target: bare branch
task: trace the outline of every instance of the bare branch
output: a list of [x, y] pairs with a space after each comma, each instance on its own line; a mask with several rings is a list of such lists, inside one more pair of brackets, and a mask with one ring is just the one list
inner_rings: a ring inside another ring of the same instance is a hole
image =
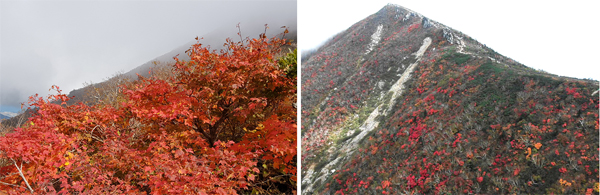
[[21, 187], [26, 189], [28, 189], [22, 186], [8, 183], [2, 182], [0, 180], [0, 184], [12, 186]]
[[25, 182], [25, 183], [32, 194], [34, 192], [27, 180], [24, 176], [22, 172], [22, 161], [21, 163], [21, 167], [18, 166], [15, 160], [11, 158], [11, 159], [13, 162], [19, 173], [19, 174]]

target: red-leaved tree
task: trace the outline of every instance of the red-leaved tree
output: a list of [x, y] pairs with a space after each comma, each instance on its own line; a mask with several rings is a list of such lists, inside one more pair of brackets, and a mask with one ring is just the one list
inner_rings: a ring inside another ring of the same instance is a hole
[[296, 112], [293, 104], [296, 99], [296, 78], [285, 73], [296, 63], [279, 63], [273, 56], [279, 53], [286, 40], [262, 37], [258, 39], [247, 39], [241, 42], [226, 41], [224, 49], [218, 52], [198, 44], [188, 50], [189, 61], [178, 61], [172, 67], [173, 74], [167, 78], [152, 77], [142, 78], [130, 85], [120, 87], [125, 99], [120, 101], [89, 106], [83, 104], [65, 105], [69, 98], [53, 85], [59, 94], [43, 98], [32, 96], [28, 102], [38, 110], [25, 125], [0, 138], [0, 190], [13, 194], [32, 193], [38, 194], [67, 193], [103, 194], [110, 193], [143, 194], [234, 194], [241, 192], [282, 193], [295, 191], [296, 175]]

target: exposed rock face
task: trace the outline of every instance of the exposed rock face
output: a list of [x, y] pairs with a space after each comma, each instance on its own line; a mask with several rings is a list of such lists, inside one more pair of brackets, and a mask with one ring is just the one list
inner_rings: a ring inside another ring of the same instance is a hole
[[423, 16], [422, 23], [423, 28], [428, 28], [432, 26], [432, 24], [430, 23], [428, 18], [424, 17]]
[[[302, 193], [332, 194], [336, 192], [359, 194], [380, 194], [384, 192], [415, 193], [427, 194], [438, 193], [462, 194], [467, 193], [583, 193], [598, 182], [598, 137], [598, 81], [581, 80], [559, 77], [536, 71], [497, 53], [460, 32], [400, 6], [388, 5], [333, 38], [307, 59], [302, 59]], [[589, 160], [574, 163], [565, 156], [556, 156], [555, 150], [562, 154], [570, 151], [568, 145], [558, 143], [571, 143], [576, 141], [584, 152], [577, 155]], [[584, 191], [564, 187], [567, 182], [578, 181]], [[562, 141], [555, 138], [561, 129], [569, 129]], [[559, 171], [561, 166], [571, 168]]]

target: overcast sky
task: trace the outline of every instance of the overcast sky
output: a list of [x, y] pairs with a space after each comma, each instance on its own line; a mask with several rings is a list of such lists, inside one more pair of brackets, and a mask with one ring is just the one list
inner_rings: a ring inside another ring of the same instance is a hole
[[464, 33], [502, 54], [535, 69], [541, 69], [554, 74], [579, 78], [592, 78], [600, 81], [600, 40], [597, 36], [599, 32], [600, 12], [596, 1], [498, 1], [494, 2], [486, 1], [425, 1], [371, 0], [360, 3], [349, 3], [345, 1], [299, 0], [298, 4], [299, 14], [299, 51], [315, 48], [334, 35], [348, 28], [353, 24], [377, 12], [388, 3], [400, 5]]
[[230, 29], [233, 35], [237, 34], [236, 23], [241, 22], [242, 34], [250, 21], [259, 24], [287, 21], [296, 21], [297, 11], [296, 1], [137, 1], [10, 1], [1, 0], [0, 5], [0, 112], [8, 111], [15, 112], [20, 111], [20, 102], [26, 102], [29, 96], [38, 93], [46, 97], [52, 85], [58, 85], [66, 95], [72, 90], [83, 87], [84, 82], [100, 82], [119, 71], [126, 72], [196, 38], [219, 28]]

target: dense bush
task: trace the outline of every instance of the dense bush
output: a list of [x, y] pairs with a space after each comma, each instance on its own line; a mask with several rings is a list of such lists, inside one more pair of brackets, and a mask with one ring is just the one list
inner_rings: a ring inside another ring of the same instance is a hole
[[36, 114], [23, 126], [0, 138], [0, 147], [2, 163], [0, 169], [0, 190], [15, 194], [31, 192], [36, 194], [65, 193], [105, 194], [110, 193], [139, 194], [216, 194], [257, 193], [293, 193], [296, 185], [296, 112], [294, 107], [296, 90], [295, 77], [291, 70], [296, 68], [295, 52], [280, 60], [273, 58], [284, 41], [276, 38], [268, 39], [263, 36], [259, 39], [247, 39], [243, 42], [233, 42], [228, 39], [223, 50], [216, 52], [198, 43], [188, 50], [190, 61], [178, 61], [172, 67], [172, 74], [142, 78], [138, 81], [122, 86], [112, 98], [98, 98], [104, 101], [91, 106], [83, 104], [67, 105], [69, 98], [56, 87], [58, 94], [43, 98], [32, 96], [29, 103], [38, 109]]

